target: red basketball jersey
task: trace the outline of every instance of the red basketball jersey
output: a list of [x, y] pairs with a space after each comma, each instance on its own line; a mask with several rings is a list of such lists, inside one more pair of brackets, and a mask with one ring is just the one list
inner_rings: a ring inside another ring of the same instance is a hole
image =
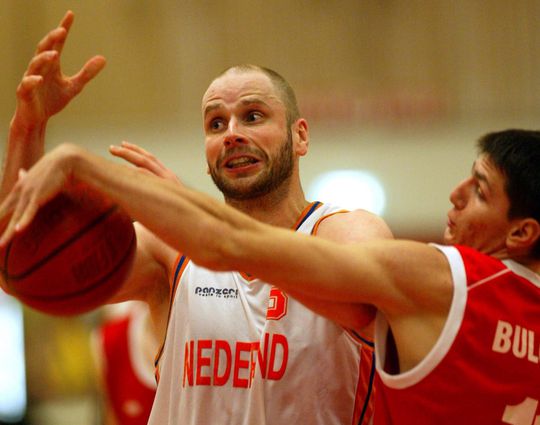
[[[137, 354], [133, 352], [133, 341], [135, 337], [134, 332], [143, 328], [137, 325], [138, 316], [128, 315], [105, 323], [101, 329], [104, 359], [104, 368], [106, 388], [110, 405], [115, 414], [118, 424], [125, 425], [146, 425], [150, 414], [155, 394], [155, 382], [150, 383], [148, 378], [144, 376], [136, 359]], [[149, 365], [147, 370], [151, 371], [153, 365]]]
[[454, 294], [448, 319], [438, 340], [428, 355], [415, 368], [400, 374], [390, 375], [380, 368], [386, 363], [388, 326], [380, 314], [377, 321], [376, 344], [378, 370], [376, 404], [374, 418], [374, 424], [398, 424], [402, 425], [443, 424], [481, 425], [488, 424], [540, 425], [540, 277], [524, 266], [509, 260], [501, 261], [466, 247], [438, 247], [446, 256], [451, 267], [454, 284]]

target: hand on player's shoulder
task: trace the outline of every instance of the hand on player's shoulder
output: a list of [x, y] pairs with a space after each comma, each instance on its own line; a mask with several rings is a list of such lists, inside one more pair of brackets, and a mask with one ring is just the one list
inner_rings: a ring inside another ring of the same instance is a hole
[[394, 239], [391, 230], [382, 218], [366, 210], [359, 209], [357, 210], [334, 214], [324, 219], [320, 224], [317, 233], [318, 236], [342, 243], [352, 243], [375, 239]]

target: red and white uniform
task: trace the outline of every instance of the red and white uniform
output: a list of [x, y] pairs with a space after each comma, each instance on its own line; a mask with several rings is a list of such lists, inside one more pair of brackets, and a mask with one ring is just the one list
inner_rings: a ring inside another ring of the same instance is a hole
[[388, 328], [381, 314], [376, 323], [377, 397], [374, 418], [374, 424], [415, 424], [456, 424], [475, 425], [490, 424], [540, 425], [540, 277], [529, 269], [511, 260], [501, 261], [466, 247], [449, 247], [437, 246], [446, 256], [451, 268], [454, 285], [454, 294], [447, 321], [439, 338], [432, 350], [416, 367], [403, 373], [390, 375], [379, 367], [385, 364]]
[[145, 345], [142, 340], [145, 336], [144, 330], [145, 322], [149, 311], [134, 309], [126, 315], [109, 320], [102, 325], [99, 331], [103, 372], [108, 401], [118, 423], [122, 425], [146, 425], [148, 420], [154, 399], [156, 388], [155, 379], [152, 372], [152, 366], [145, 357], [141, 348]]
[[[166, 339], [158, 365], [159, 385], [149, 425], [198, 425], [221, 424], [248, 425], [354, 425], [365, 423], [371, 412], [372, 381], [374, 374], [372, 342], [364, 343], [335, 323], [316, 314], [271, 285], [240, 272], [214, 272], [197, 266], [182, 256], [176, 270], [173, 300]], [[339, 210], [328, 205], [313, 203], [303, 212], [296, 227], [297, 231], [310, 234], [323, 217]]]

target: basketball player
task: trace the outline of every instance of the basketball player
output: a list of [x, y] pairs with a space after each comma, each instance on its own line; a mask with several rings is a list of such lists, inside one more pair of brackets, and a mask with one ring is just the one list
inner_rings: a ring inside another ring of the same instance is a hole
[[[309, 303], [314, 299], [331, 306], [341, 304], [349, 311], [357, 310], [359, 319], [368, 322], [365, 305], [377, 308], [376, 341], [378, 375], [377, 402], [373, 419], [375, 424], [506, 424], [537, 425], [540, 421], [540, 170], [540, 131], [508, 130], [489, 134], [479, 140], [479, 155], [473, 165], [471, 174], [452, 191], [450, 198], [453, 208], [449, 211], [443, 246], [407, 241], [374, 241], [345, 245], [318, 238], [309, 237], [257, 221], [205, 195], [154, 177], [142, 175], [87, 152], [76, 146], [65, 145], [50, 153], [23, 178], [0, 208], [0, 220], [10, 211], [15, 210], [7, 231], [0, 239], [0, 245], [11, 237], [16, 223], [24, 227], [39, 204], [73, 180], [87, 182], [112, 197], [138, 220], [170, 244], [179, 244], [196, 264], [217, 270], [243, 270], [278, 286], [289, 294]], [[198, 351], [186, 344], [188, 367], [192, 359], [211, 365], [210, 346], [197, 341]], [[207, 366], [192, 378], [212, 380], [212, 373]], [[192, 369], [187, 369], [175, 385], [189, 385]], [[310, 365], [316, 377], [322, 372], [317, 365]], [[248, 366], [254, 358], [236, 357]], [[307, 332], [310, 324], [301, 323], [299, 332]], [[225, 351], [216, 351], [214, 355], [227, 355]], [[207, 318], [215, 312], [203, 311]]]
[[154, 356], [157, 351], [159, 343], [156, 339], [148, 308], [145, 304], [138, 302], [127, 302], [106, 307], [104, 320], [101, 324], [92, 334], [93, 351], [98, 371], [101, 379], [104, 396], [105, 425], [146, 425], [149, 417], [155, 395], [156, 387], [153, 366]]
[[[243, 270], [217, 273], [196, 264], [188, 257], [177, 253], [184, 247], [161, 237], [161, 231], [137, 224], [137, 254], [131, 276], [112, 302], [134, 299], [147, 301], [156, 322], [168, 325], [166, 338], [159, 357], [158, 369], [159, 383], [150, 424], [236, 423], [241, 424], [366, 424], [372, 409], [373, 352], [368, 319], [359, 326], [358, 310], [345, 303], [330, 303], [304, 297], [303, 302], [325, 317], [314, 312], [279, 290]], [[300, 117], [293, 91], [285, 80], [275, 72], [254, 66], [241, 66], [228, 69], [213, 81], [204, 95], [202, 107], [208, 168], [214, 181], [223, 193], [226, 203], [260, 221], [307, 234], [314, 234], [343, 243], [392, 236], [381, 219], [365, 211], [343, 212], [338, 207], [305, 200], [299, 177], [299, 159], [308, 152], [309, 134], [307, 121]], [[62, 25], [42, 41], [27, 74], [41, 76], [41, 86], [53, 91], [59, 87], [52, 82], [65, 80], [58, 67], [58, 56], [68, 28]], [[43, 152], [43, 138], [30, 134], [22, 140], [10, 141], [6, 164], [6, 175], [16, 176], [19, 168], [28, 168]], [[137, 163], [133, 156], [139, 153], [127, 145], [111, 148], [111, 153]], [[30, 111], [25, 117], [43, 132], [49, 115], [42, 117]], [[16, 194], [32, 178], [24, 177], [13, 187]], [[65, 147], [50, 154], [42, 164], [64, 151]], [[53, 96], [41, 100], [41, 104], [55, 101]], [[366, 309], [365, 315], [373, 319], [373, 310]], [[43, 62], [42, 66], [32, 66], [34, 61]], [[5, 187], [13, 186], [14, 176]], [[128, 168], [139, 177], [145, 175]], [[65, 19], [73, 20], [69, 12]]]

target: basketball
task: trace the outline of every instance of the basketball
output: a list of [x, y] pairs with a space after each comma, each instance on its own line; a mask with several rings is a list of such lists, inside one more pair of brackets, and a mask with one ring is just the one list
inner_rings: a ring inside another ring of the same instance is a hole
[[136, 244], [135, 230], [131, 219], [122, 209], [100, 194], [90, 188], [82, 186], [68, 192], [62, 192], [40, 208], [34, 219], [26, 229], [16, 235], [10, 243], [0, 251], [0, 264], [5, 290], [28, 306], [48, 314], [65, 316], [85, 313], [101, 305], [119, 289], [130, 270], [133, 262]]

